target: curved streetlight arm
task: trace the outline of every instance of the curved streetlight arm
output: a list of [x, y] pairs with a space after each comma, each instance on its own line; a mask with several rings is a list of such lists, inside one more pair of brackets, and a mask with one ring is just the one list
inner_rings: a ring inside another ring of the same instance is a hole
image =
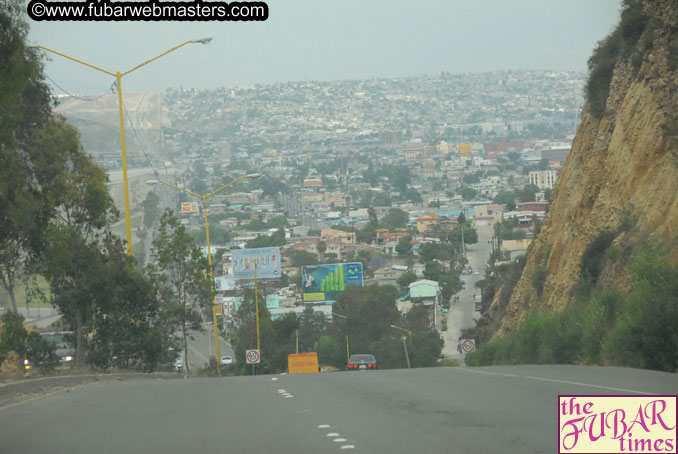
[[39, 44], [37, 47], [52, 53], [56, 54], [73, 61], [89, 67], [94, 69], [112, 76], [116, 78], [116, 74], [110, 71], [103, 69], [91, 64], [75, 58], [63, 53], [46, 47]]
[[198, 197], [203, 197], [206, 199], [214, 195], [232, 185], [244, 179], [254, 179], [259, 177], [261, 175], [257, 174], [251, 174], [249, 175], [245, 175], [240, 177], [236, 179], [216, 190], [204, 196], [200, 196]]
[[193, 43], [193, 40], [189, 40], [174, 47], [148, 60], [136, 66], [121, 74], [121, 76], [124, 76], [162, 57], [182, 47], [187, 44]]
[[400, 330], [408, 333], [411, 338], [412, 334], [412, 331], [404, 328], [402, 328], [392, 324], [393, 325], [389, 325], [393, 328], [398, 329]]
[[183, 188], [174, 185], [168, 182], [166, 182], [162, 180], [157, 180], [161, 183], [169, 186], [181, 191], [197, 197], [202, 199], [204, 197], [203, 196]]
[[37, 47], [89, 67], [105, 73], [114, 77], [122, 77], [176, 50], [188, 44], [194, 43], [207, 44], [211, 41], [212, 38], [200, 38], [202, 39], [190, 40], [182, 43], [150, 59], [134, 67], [123, 73], [115, 73], [101, 68], [68, 55], [58, 51], [39, 45]]

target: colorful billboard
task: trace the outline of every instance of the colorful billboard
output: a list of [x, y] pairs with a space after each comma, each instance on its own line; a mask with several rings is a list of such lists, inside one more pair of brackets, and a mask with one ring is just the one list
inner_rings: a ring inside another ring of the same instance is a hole
[[278, 247], [267, 247], [263, 248], [244, 249], [232, 250], [231, 258], [233, 267], [233, 277], [237, 280], [245, 280], [254, 279], [255, 261], [256, 259], [256, 275], [257, 279], [276, 279], [281, 277], [280, 251]]
[[187, 213], [198, 213], [198, 203], [196, 202], [182, 202], [181, 205], [181, 212], [182, 214]]
[[314, 304], [332, 304], [336, 299], [347, 287], [354, 286], [363, 286], [362, 263], [341, 263], [337, 264], [328, 264], [302, 267], [302, 280], [303, 302]]

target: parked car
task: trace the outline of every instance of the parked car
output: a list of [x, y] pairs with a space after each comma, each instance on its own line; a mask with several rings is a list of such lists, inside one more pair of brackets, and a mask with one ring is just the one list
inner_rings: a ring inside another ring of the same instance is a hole
[[233, 358], [230, 356], [222, 356], [221, 359], [221, 365], [224, 366], [228, 366], [232, 364], [233, 362]]
[[177, 372], [181, 372], [183, 369], [183, 362], [181, 356], [174, 361], [174, 370]]
[[378, 370], [378, 364], [376, 358], [371, 354], [354, 354], [356, 355], [351, 355], [347, 363], [347, 371], [368, 370]]

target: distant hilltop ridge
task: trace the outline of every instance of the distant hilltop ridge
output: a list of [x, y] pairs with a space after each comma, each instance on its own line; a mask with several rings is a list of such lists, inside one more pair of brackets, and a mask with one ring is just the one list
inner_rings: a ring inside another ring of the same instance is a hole
[[[248, 87], [225, 87], [199, 90], [169, 89], [161, 93], [147, 94], [123, 93], [128, 167], [147, 166], [149, 159], [161, 162], [194, 153], [228, 158], [232, 150], [254, 154], [269, 149], [301, 150], [309, 147], [370, 146], [377, 140], [392, 145], [434, 136], [450, 142], [493, 142], [497, 140], [515, 140], [565, 138], [573, 136], [581, 104], [580, 93], [585, 81], [585, 73], [575, 71], [496, 71], [487, 73], [455, 74], [444, 72], [427, 76], [337, 81], [290, 82]], [[85, 149], [101, 164], [109, 168], [120, 168], [120, 132], [117, 94], [61, 99], [57, 110], [79, 129]]]
[[497, 292], [482, 323], [494, 337], [516, 329], [531, 310], [538, 309], [549, 311], [561, 310], [571, 303], [573, 292], [582, 274], [582, 260], [587, 250], [615, 245], [622, 251], [622, 257], [603, 257], [598, 272], [600, 279], [626, 290], [629, 284], [623, 269], [624, 261], [641, 239], [649, 236], [659, 239], [670, 248], [670, 261], [678, 263], [678, 3], [674, 0], [626, 0], [618, 28], [598, 45], [589, 61], [590, 74], [586, 89], [588, 98], [572, 148], [551, 197], [551, 206], [539, 233], [530, 247], [522, 274], [509, 298], [501, 297], [501, 292], [512, 291], [505, 288]]

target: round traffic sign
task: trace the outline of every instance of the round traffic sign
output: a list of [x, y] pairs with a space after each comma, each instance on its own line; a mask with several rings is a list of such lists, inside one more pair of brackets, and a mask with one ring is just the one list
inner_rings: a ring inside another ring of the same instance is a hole
[[247, 350], [246, 353], [246, 360], [248, 364], [252, 364], [259, 363], [260, 361], [260, 354], [259, 350]]
[[472, 339], [464, 339], [461, 344], [462, 351], [465, 353], [469, 353], [473, 351], [475, 348], [475, 341]]

